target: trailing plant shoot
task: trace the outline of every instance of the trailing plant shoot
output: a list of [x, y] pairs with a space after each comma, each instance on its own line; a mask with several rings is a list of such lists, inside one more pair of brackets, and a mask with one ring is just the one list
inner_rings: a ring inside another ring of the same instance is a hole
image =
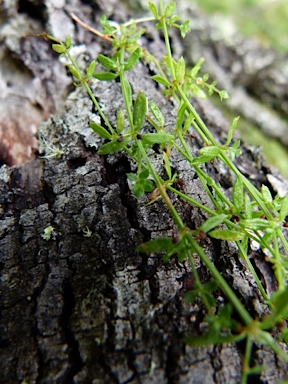
[[[245, 341], [246, 345], [243, 361], [242, 384], [246, 383], [249, 375], [260, 372], [263, 367], [250, 367], [253, 342], [269, 346], [276, 354], [288, 363], [288, 356], [278, 342], [288, 342], [288, 332], [284, 325], [288, 315], [287, 287], [288, 244], [284, 233], [287, 229], [288, 197], [272, 196], [266, 185], [259, 190], [241, 173], [234, 163], [235, 158], [241, 154], [240, 141], [232, 141], [239, 117], [232, 122], [225, 144], [221, 144], [216, 140], [191, 103], [191, 96], [205, 98], [216, 92], [222, 101], [229, 97], [227, 92], [216, 88], [216, 81], [209, 82], [209, 74], [199, 75], [203, 58], [199, 60], [193, 68], [187, 68], [183, 57], [173, 58], [169, 37], [169, 28], [178, 28], [183, 39], [189, 31], [189, 21], [181, 22], [175, 13], [176, 3], [172, 2], [165, 6], [161, 0], [159, 9], [154, 3], [148, 3], [153, 17], [144, 20], [155, 19], [157, 28], [163, 32], [166, 48], [166, 53], [161, 62], [141, 48], [138, 41], [145, 29], [137, 27], [140, 21], [134, 20], [116, 28], [104, 15], [100, 21], [104, 30], [99, 32], [90, 27], [90, 31], [112, 43], [113, 53], [111, 57], [99, 54], [98, 59], [91, 62], [85, 73], [81, 72], [69, 51], [72, 45], [70, 36], [63, 42], [52, 36], [41, 35], [53, 42], [52, 49], [70, 60], [68, 67], [75, 80], [75, 86], [84, 86], [104, 124], [90, 123], [91, 129], [106, 141], [97, 152], [100, 156], [124, 150], [137, 165], [135, 173], [127, 173], [130, 189], [137, 198], [150, 193], [150, 204], [161, 198], [166, 205], [178, 229], [176, 237], [154, 239], [138, 246], [138, 252], [164, 252], [166, 261], [176, 254], [180, 262], [188, 259], [195, 282], [192, 289], [183, 297], [184, 302], [191, 302], [200, 298], [206, 309], [208, 329], [203, 335], [185, 336], [185, 342], [194, 346]], [[199, 244], [208, 236], [214, 239], [236, 242], [240, 255], [254, 279], [270, 311], [269, 315], [260, 319], [252, 317], [233, 290]], [[158, 71], [152, 78], [161, 87], [166, 98], [172, 98], [178, 104], [174, 130], [165, 130], [165, 116], [153, 100], [148, 101], [144, 90], [134, 96], [127, 74], [141, 60], [153, 61]], [[170, 156], [172, 150], [177, 150], [195, 171], [212, 203], [210, 207], [205, 206], [181, 191], [182, 181], [171, 171]], [[95, 79], [102, 81], [120, 81], [125, 109], [118, 111], [115, 126], [106, 118], [89, 85]], [[258, 277], [249, 257], [252, 241], [266, 254], [273, 268], [279, 288], [270, 295]], [[195, 230], [186, 226], [169, 197], [171, 193], [204, 211], [209, 218]], [[230, 200], [224, 193], [223, 188], [203, 171], [201, 164], [212, 162], [218, 160], [233, 173], [235, 179]], [[186, 141], [188, 130], [192, 129], [204, 142], [196, 158], [190, 151]], [[159, 175], [149, 156], [151, 147], [157, 144], [162, 155], [165, 177]], [[192, 255], [196, 253], [213, 278], [209, 283], [202, 284]], [[220, 288], [228, 301], [224, 304], [218, 304], [213, 293]], [[271, 334], [272, 327], [279, 327], [280, 339], [276, 341]], [[150, 133], [143, 129], [144, 122], [151, 124]], [[73, 19], [80, 22], [74, 14]]]

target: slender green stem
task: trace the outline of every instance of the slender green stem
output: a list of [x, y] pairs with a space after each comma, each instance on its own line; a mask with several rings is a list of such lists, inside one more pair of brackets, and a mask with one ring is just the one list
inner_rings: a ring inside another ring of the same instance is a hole
[[172, 55], [171, 50], [168, 33], [166, 21], [165, 16], [165, 12], [163, 2], [163, 0], [160, 0], [160, 9], [161, 19], [163, 27], [163, 31], [166, 48], [166, 52], [168, 57], [171, 73], [173, 80], [175, 79], [175, 72], [173, 63], [173, 59]]
[[[188, 258], [192, 273], [193, 276], [195, 281], [195, 285], [199, 286], [197, 287], [202, 287], [202, 283], [201, 282], [197, 271], [190, 251], [188, 249], [187, 254]], [[210, 304], [205, 295], [201, 295], [201, 299], [206, 308], [210, 315], [213, 315], [213, 309]]]
[[250, 363], [252, 351], [252, 346], [253, 344], [251, 336], [248, 333], [246, 340], [246, 345], [245, 352], [242, 364], [242, 373], [241, 384], [246, 384], [249, 374], [250, 367]]
[[[84, 85], [88, 94], [95, 106], [99, 114], [112, 134], [114, 133], [114, 130], [106, 116], [103, 112], [92, 91], [86, 80], [82, 77], [82, 82]], [[81, 73], [81, 72], [76, 62], [70, 53], [68, 49], [66, 49], [66, 53], [73, 66], [80, 75]]]
[[160, 193], [175, 222], [177, 226], [180, 231], [185, 227], [178, 213], [172, 203], [166, 191], [166, 190], [162, 184], [161, 180], [155, 171], [150, 161], [149, 157], [148, 157], [144, 148], [141, 141], [137, 139], [136, 141], [139, 148], [141, 152], [142, 156], [145, 161], [150, 173], [151, 174]]
[[[129, 81], [125, 78], [125, 73], [123, 68], [120, 72], [120, 80], [123, 97], [125, 105], [126, 112], [128, 117], [129, 124], [131, 128], [132, 132], [134, 128], [133, 120], [133, 117], [130, 104], [129, 96], [127, 92], [127, 87], [125, 83], [125, 82]], [[122, 64], [124, 62], [124, 58], [125, 50], [123, 46], [121, 49], [121, 50], [120, 60]]]
[[219, 285], [219, 286], [223, 292], [229, 300], [242, 319], [245, 325], [249, 325], [253, 323], [253, 319], [238, 298], [229, 285], [219, 272], [215, 266], [210, 260], [201, 247], [197, 243], [189, 233], [187, 233], [187, 237], [193, 250], [197, 253], [201, 260], [210, 272]]

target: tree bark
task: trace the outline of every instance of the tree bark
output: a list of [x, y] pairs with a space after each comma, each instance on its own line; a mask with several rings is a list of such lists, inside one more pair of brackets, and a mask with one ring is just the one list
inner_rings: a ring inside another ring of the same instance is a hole
[[[148, 196], [135, 200], [127, 183], [126, 173], [133, 171], [136, 165], [123, 153], [99, 157], [97, 150], [103, 142], [89, 127], [89, 121], [101, 121], [84, 89], [73, 90], [64, 104], [69, 82], [63, 69], [41, 40], [30, 37], [14, 54], [38, 78], [42, 67], [51, 74], [49, 80], [39, 79], [53, 110], [63, 111], [41, 124], [37, 132], [40, 155], [24, 165], [11, 167], [3, 165], [0, 171], [1, 220], [0, 244], [1, 260], [1, 332], [0, 371], [2, 383], [108, 383], [240, 383], [243, 346], [236, 344], [198, 348], [190, 348], [182, 341], [183, 336], [201, 334], [206, 328], [204, 307], [199, 300], [190, 305], [182, 301], [183, 295], [194, 285], [187, 262], [179, 263], [175, 257], [165, 264], [159, 254], [140, 254], [136, 252], [137, 245], [144, 241], [162, 236], [172, 236], [177, 234], [176, 228], [162, 200], [147, 206]], [[31, 21], [32, 13], [38, 12], [43, 29], [50, 28], [51, 33], [65, 34], [69, 30], [76, 44], [85, 41], [85, 47], [79, 61], [83, 67], [100, 52], [107, 52], [111, 48], [105, 43], [97, 40], [72, 22], [66, 13], [77, 10], [80, 17], [88, 20], [110, 10], [113, 2], [95, 2], [92, 6], [74, 1], [72, 5], [57, 9], [48, 1], [44, 3], [32, 2], [26, 4], [28, 13], [14, 13], [14, 17]], [[267, 308], [253, 279], [238, 255], [236, 246], [208, 238], [200, 241], [207, 254], [236, 292], [252, 315], [261, 317], [267, 312]], [[243, 153], [238, 161], [240, 168], [258, 187], [263, 183], [277, 190], [287, 191], [287, 182], [264, 162], [259, 155], [242, 145]], [[140, 62], [129, 74], [134, 94], [142, 90], [162, 108], [167, 129], [175, 124], [176, 108], [172, 101], [166, 100], [149, 76], [153, 69]], [[251, 365], [263, 364], [268, 369], [256, 378], [258, 383], [276, 383], [286, 376], [288, 367], [268, 349], [255, 345]], [[117, 110], [124, 109], [119, 82], [99, 82], [92, 84], [93, 91], [109, 120], [114, 124]], [[193, 169], [173, 150], [171, 157], [173, 169], [184, 182], [183, 191], [203, 204], [210, 204]], [[194, 105], [218, 140], [225, 142], [229, 124], [219, 111], [208, 102], [194, 101]], [[206, 218], [204, 213], [175, 197], [170, 196], [186, 225], [193, 229], [198, 227]], [[216, 161], [202, 168], [229, 192], [233, 185], [233, 176]], [[149, 26], [149, 36], [142, 41], [152, 51], [164, 52], [163, 43], [155, 30]], [[275, 281], [266, 262], [260, 259], [259, 275], [273, 292]], [[210, 274], [195, 256], [198, 271], [203, 283], [210, 280]], [[195, 156], [203, 142], [197, 137], [186, 141]], [[149, 152], [150, 157], [163, 175], [159, 155], [156, 149]], [[118, 4], [113, 17], [122, 22], [127, 11]], [[51, 157], [51, 144], [63, 151], [62, 155]], [[216, 291], [217, 300], [225, 301], [221, 291]], [[51, 231], [50, 236], [44, 233], [48, 227]], [[47, 60], [43, 67], [43, 51]], [[23, 56], [31, 58], [24, 63]], [[59, 89], [63, 94], [54, 95]]]

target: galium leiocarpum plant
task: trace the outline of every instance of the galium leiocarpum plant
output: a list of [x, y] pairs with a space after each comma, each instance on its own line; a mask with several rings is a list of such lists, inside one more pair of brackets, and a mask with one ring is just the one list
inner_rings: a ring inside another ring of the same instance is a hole
[[[161, 0], [159, 10], [154, 3], [148, 3], [153, 17], [139, 20], [133, 20], [125, 24], [116, 26], [103, 15], [100, 20], [103, 30], [99, 32], [88, 26], [72, 15], [75, 20], [102, 38], [111, 42], [115, 52], [110, 58], [99, 53], [98, 62], [105, 69], [96, 72], [97, 63], [93, 59], [85, 73], [81, 72], [70, 52], [72, 39], [68, 36], [64, 42], [46, 34], [39, 35], [53, 42], [53, 49], [70, 60], [68, 68], [74, 77], [76, 86], [84, 86], [106, 126], [104, 127], [94, 122], [90, 123], [91, 128], [104, 139], [109, 140], [98, 151], [99, 156], [123, 150], [137, 163], [137, 172], [127, 174], [132, 191], [137, 198], [148, 192], [152, 192], [152, 203], [159, 198], [163, 199], [178, 229], [177, 238], [161, 238], [152, 240], [138, 246], [139, 252], [165, 252], [164, 260], [168, 260], [172, 255], [177, 254], [180, 262], [188, 259], [195, 283], [192, 291], [186, 294], [183, 301], [190, 302], [198, 298], [202, 300], [207, 312], [208, 330], [205, 334], [184, 338], [189, 345], [196, 346], [246, 340], [246, 346], [243, 360], [242, 383], [246, 383], [249, 374], [262, 372], [263, 367], [250, 367], [253, 342], [268, 346], [288, 363], [288, 356], [270, 333], [272, 328], [276, 326], [280, 329], [280, 341], [288, 342], [288, 331], [283, 325], [288, 315], [288, 287], [286, 281], [288, 265], [288, 246], [283, 230], [288, 210], [288, 196], [272, 196], [267, 186], [263, 185], [259, 192], [232, 162], [241, 153], [239, 140], [231, 144], [238, 117], [232, 122], [225, 144], [219, 144], [194, 108], [190, 100], [192, 94], [202, 98], [217, 92], [221, 100], [228, 98], [227, 92], [216, 89], [216, 82], [209, 83], [207, 74], [201, 77], [199, 74], [203, 58], [191, 69], [187, 68], [183, 57], [177, 60], [172, 56], [168, 32], [171, 27], [178, 28], [183, 38], [189, 31], [189, 22], [180, 23], [178, 16], [174, 14], [176, 3], [172, 2], [165, 6]], [[270, 314], [261, 319], [254, 319], [198, 243], [198, 239], [207, 235], [217, 239], [236, 242], [240, 257], [244, 260], [270, 310]], [[178, 104], [177, 116], [174, 131], [169, 133], [165, 131], [165, 118], [157, 105], [152, 100], [147, 107], [147, 98], [144, 91], [140, 91], [133, 102], [132, 89], [126, 75], [136, 64], [139, 60], [154, 62], [158, 72], [151, 78], [163, 87], [163, 92], [166, 97], [173, 98]], [[168, 156], [173, 146], [194, 169], [215, 209], [206, 207], [174, 187], [178, 175], [172, 173]], [[120, 80], [125, 110], [118, 110], [115, 128], [110, 123], [93, 94], [89, 84], [94, 78], [103, 81], [114, 81], [117, 77]], [[266, 252], [267, 258], [273, 267], [279, 288], [269, 297], [250, 261], [248, 254], [250, 241], [254, 241]], [[156, 19], [156, 27], [162, 30], [166, 46], [166, 55], [161, 62], [139, 46], [138, 41], [145, 30], [137, 27], [138, 22]], [[174, 193], [187, 202], [205, 211], [210, 216], [198, 229], [192, 230], [185, 225], [169, 197], [167, 191]], [[212, 161], [216, 158], [235, 174], [231, 201], [224, 193], [220, 184], [216, 183], [201, 169], [201, 164]], [[158, 175], [148, 155], [148, 148], [157, 143], [161, 147], [163, 158], [163, 163], [167, 176], [166, 181]], [[191, 127], [198, 133], [204, 144], [197, 157], [193, 157], [185, 140], [187, 132]], [[214, 279], [202, 285], [193, 258], [193, 253], [197, 254]], [[219, 287], [226, 296], [227, 304], [218, 306], [212, 292]], [[154, 127], [155, 133], [144, 133], [142, 129], [145, 119]], [[238, 321], [233, 314], [237, 313]]]

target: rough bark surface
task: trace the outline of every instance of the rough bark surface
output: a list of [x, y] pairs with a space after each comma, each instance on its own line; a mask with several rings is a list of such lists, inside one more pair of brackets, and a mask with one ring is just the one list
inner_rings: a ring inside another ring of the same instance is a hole
[[[176, 234], [176, 229], [163, 203], [159, 201], [146, 207], [147, 197], [137, 200], [131, 195], [125, 174], [136, 167], [123, 153], [104, 157], [95, 153], [102, 142], [89, 128], [90, 120], [101, 122], [83, 88], [70, 93], [62, 114], [50, 118], [40, 126], [37, 133], [40, 155], [47, 155], [46, 159], [36, 158], [21, 166], [15, 167], [2, 166], [0, 173], [1, 220], [0, 227], [1, 276], [0, 363], [1, 383], [26, 383], [175, 383], [241, 383], [241, 371], [242, 345], [231, 345], [190, 348], [183, 343], [182, 338], [185, 334], [199, 334], [205, 330], [204, 311], [200, 301], [193, 304], [183, 304], [182, 297], [193, 285], [188, 265], [173, 259], [165, 264], [159, 254], [146, 255], [135, 252], [137, 244], [152, 238]], [[74, 25], [66, 13], [72, 11], [89, 20], [105, 11], [111, 14], [112, 2], [97, 2], [89, 5], [75, 1], [65, 7], [53, 8], [53, 2], [40, 3], [31, 1], [24, 4], [27, 9], [40, 12], [43, 28], [49, 27], [54, 35], [70, 33], [76, 42], [85, 41], [79, 62], [85, 65], [100, 52], [111, 49]], [[238, 256], [236, 246], [208, 239], [200, 241], [206, 252], [234, 289], [252, 315], [261, 317], [267, 310], [256, 285]], [[258, 186], [264, 183], [283, 193], [287, 193], [287, 184], [280, 176], [263, 163], [259, 154], [243, 146], [243, 154], [238, 161], [242, 171]], [[151, 69], [140, 62], [129, 75], [134, 94], [144, 89], [148, 97], [162, 107], [168, 129], [175, 124], [175, 107], [172, 101], [166, 101], [149, 77]], [[49, 100], [55, 100], [53, 80], [59, 70], [66, 79], [65, 72], [41, 40], [33, 40], [19, 55], [32, 56], [28, 63], [36, 67], [33, 76], [37, 77], [37, 68], [43, 64], [43, 49], [47, 56], [45, 70], [51, 73], [51, 81], [42, 86], [51, 91]], [[273, 384], [286, 377], [288, 367], [266, 348], [255, 346], [252, 364], [264, 364], [268, 369], [256, 378], [257, 382]], [[119, 82], [92, 84], [93, 90], [109, 120], [115, 122], [116, 111], [123, 106]], [[173, 151], [171, 157], [174, 169], [185, 183], [182, 187], [185, 193], [205, 204], [210, 205], [193, 170]], [[216, 137], [225, 140], [228, 125], [221, 113], [208, 102], [200, 103], [195, 100], [195, 106]], [[198, 227], [205, 219], [204, 213], [171, 196], [185, 223], [192, 228]], [[216, 162], [203, 168], [213, 179], [218, 181], [230, 192], [234, 178]], [[163, 44], [155, 31], [151, 29], [148, 38], [142, 39], [151, 51], [164, 51]], [[198, 137], [187, 140], [192, 152], [196, 154], [202, 143]], [[198, 260], [197, 267], [203, 283], [211, 277]], [[160, 156], [156, 149], [149, 154], [161, 173]], [[52, 144], [64, 152], [61, 156], [48, 158]], [[121, 21], [125, 11], [118, 5], [113, 17]], [[272, 290], [273, 285], [259, 267], [260, 276]], [[53, 230], [49, 239], [42, 236], [47, 227]], [[8, 9], [15, 12], [19, 4], [13, 2]], [[23, 13], [17, 16], [31, 19], [32, 15]], [[224, 300], [220, 291], [216, 293], [218, 301]]]

